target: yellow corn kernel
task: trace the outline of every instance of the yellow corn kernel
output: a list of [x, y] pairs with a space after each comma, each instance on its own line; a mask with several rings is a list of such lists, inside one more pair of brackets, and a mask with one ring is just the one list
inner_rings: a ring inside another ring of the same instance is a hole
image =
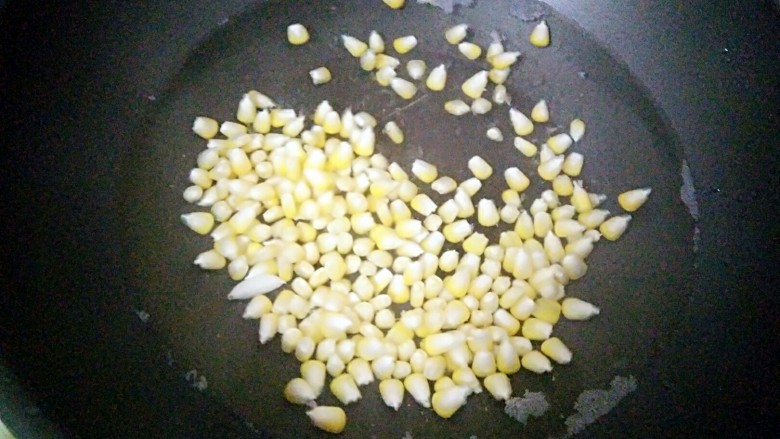
[[436, 166], [422, 160], [416, 159], [412, 166], [412, 173], [418, 178], [425, 183], [430, 183], [434, 181], [438, 176], [438, 172]]
[[453, 297], [460, 298], [466, 295], [469, 286], [472, 278], [471, 274], [468, 270], [462, 269], [456, 269], [452, 276], [445, 279], [445, 287]]
[[[503, 85], [506, 81], [510, 73], [510, 68], [505, 68], [503, 69], [491, 68], [488, 73], [489, 80], [495, 84], [499, 85]], [[495, 103], [500, 103], [499, 101]]]
[[390, 85], [391, 81], [396, 77], [396, 72], [394, 68], [389, 66], [381, 68], [376, 72], [375, 77], [377, 82], [381, 85], [385, 87]]
[[580, 119], [574, 119], [570, 124], [569, 134], [574, 142], [578, 142], [584, 135], [586, 126], [584, 121]]
[[498, 127], [490, 127], [486, 132], [486, 137], [491, 140], [496, 142], [500, 142], [504, 140], [503, 134]]
[[492, 199], [481, 199], [478, 204], [477, 210], [478, 222], [481, 226], [489, 227], [496, 226], [500, 220], [500, 217], [496, 206]]
[[565, 317], [570, 320], [587, 320], [592, 317], [599, 314], [599, 308], [583, 300], [575, 298], [565, 298], [562, 303], [562, 312]]
[[508, 187], [514, 191], [521, 192], [525, 191], [529, 187], [530, 183], [530, 179], [517, 167], [510, 167], [505, 170], [504, 175]]
[[531, 119], [535, 122], [539, 122], [541, 123], [548, 122], [550, 117], [549, 110], [546, 100], [542, 99], [543, 100], [538, 101], [532, 109], [531, 114]]
[[584, 212], [578, 215], [577, 220], [584, 226], [588, 229], [594, 229], [603, 223], [609, 215], [609, 211], [601, 209], [594, 209], [587, 212]]
[[445, 102], [444, 107], [445, 111], [450, 114], [457, 116], [466, 115], [470, 110], [470, 106], [463, 101], [458, 99], [456, 100], [452, 100]]
[[358, 39], [348, 35], [342, 35], [342, 41], [344, 46], [350, 53], [353, 57], [358, 58], [368, 49], [368, 45], [364, 42], [359, 40]]
[[405, 0], [383, 0], [384, 3], [388, 6], [393, 9], [399, 9], [403, 7], [404, 6]]
[[610, 241], [614, 241], [621, 237], [627, 228], [629, 223], [632, 218], [631, 215], [622, 215], [613, 217], [605, 221], [599, 226], [599, 230], [604, 237]]
[[468, 167], [476, 178], [483, 180], [489, 178], [492, 174], [493, 170], [491, 166], [484, 159], [477, 155], [468, 160]]
[[480, 57], [482, 53], [482, 49], [477, 45], [473, 43], [469, 42], [462, 42], [458, 45], [458, 49], [467, 59], [474, 60]]
[[406, 390], [410, 393], [417, 403], [426, 408], [430, 408], [431, 404], [430, 398], [431, 394], [430, 386], [427, 379], [420, 373], [412, 373], [405, 378], [403, 383]]
[[189, 228], [199, 234], [204, 235], [208, 234], [212, 229], [214, 225], [214, 216], [208, 212], [195, 212], [181, 215], [181, 221]]
[[539, 351], [533, 350], [522, 356], [521, 361], [523, 368], [535, 373], [540, 374], [551, 371], [553, 369], [549, 359]]
[[286, 384], [284, 391], [284, 396], [290, 403], [302, 405], [314, 400], [317, 396], [313, 388], [307, 381], [302, 378], [294, 378]]
[[307, 360], [301, 364], [300, 368], [301, 376], [311, 387], [314, 391], [315, 397], [319, 395], [324, 386], [326, 374], [326, 367], [323, 362], [315, 360]]
[[564, 160], [564, 156], [557, 156], [549, 160], [540, 164], [537, 169], [537, 172], [540, 177], [547, 181], [552, 181], [561, 172]]
[[574, 177], [578, 176], [581, 172], [583, 165], [584, 161], [584, 157], [581, 153], [573, 152], [566, 156], [562, 169], [563, 172], [567, 175]]
[[472, 233], [473, 227], [466, 219], [462, 219], [446, 225], [445, 225], [442, 232], [447, 241], [453, 243], [458, 243], [463, 241], [466, 237]]
[[372, 30], [369, 37], [368, 44], [370, 50], [377, 54], [385, 52], [385, 47], [384, 41], [380, 34], [373, 30]]
[[398, 95], [404, 99], [411, 99], [415, 95], [417, 91], [417, 87], [412, 83], [402, 78], [396, 77], [389, 82], [391, 87]]
[[571, 280], [576, 280], [583, 277], [586, 274], [588, 267], [584, 260], [580, 257], [573, 254], [569, 254], [564, 257], [561, 261], [561, 265], [567, 277]]
[[482, 378], [486, 377], [496, 372], [496, 366], [495, 357], [492, 351], [488, 350], [484, 351], [478, 351], [474, 353], [474, 358], [472, 364], [472, 369], [474, 372], [475, 376]]
[[516, 62], [520, 55], [520, 52], [503, 52], [488, 58], [488, 62], [496, 69], [506, 69]]
[[514, 131], [517, 136], [524, 136], [528, 135], [532, 133], [534, 128], [533, 123], [527, 116], [518, 110], [510, 107], [509, 113], [510, 117], [510, 121], [513, 127]]
[[461, 88], [464, 94], [473, 99], [475, 99], [481, 96], [485, 89], [488, 81], [488, 73], [485, 69], [475, 74], [469, 78], [462, 84]]
[[471, 112], [476, 115], [482, 115], [488, 113], [492, 108], [492, 103], [488, 100], [481, 97], [474, 100], [471, 105]]
[[572, 358], [572, 353], [564, 343], [558, 337], [552, 337], [542, 343], [540, 347], [541, 352], [554, 361], [560, 364], [568, 364]]
[[344, 430], [347, 420], [345, 412], [342, 408], [333, 406], [318, 406], [306, 412], [307, 415], [316, 427], [324, 431], [334, 434], [339, 434]]
[[562, 154], [570, 147], [573, 142], [571, 137], [566, 133], [561, 133], [548, 138], [546, 143], [552, 151], [556, 154]]
[[397, 38], [393, 41], [393, 49], [400, 54], [404, 54], [410, 51], [416, 47], [418, 43], [417, 39], [414, 35], [410, 35]]
[[560, 317], [562, 306], [557, 301], [541, 297], [536, 299], [534, 310], [531, 314], [538, 319], [553, 325], [557, 323]]
[[640, 208], [647, 200], [651, 192], [651, 188], [647, 187], [628, 191], [621, 193], [618, 197], [618, 202], [623, 209], [628, 212], [633, 212]]
[[515, 373], [521, 369], [521, 362], [518, 353], [508, 337], [506, 338], [499, 343], [496, 352], [496, 362], [498, 371], [507, 374]]
[[441, 64], [430, 71], [430, 72], [426, 81], [426, 85], [430, 90], [435, 91], [440, 91], [444, 89], [446, 83], [447, 75], [445, 64]]
[[421, 60], [409, 60], [406, 66], [407, 72], [412, 79], [416, 80], [420, 80], [424, 75], [427, 68], [425, 61]]
[[522, 336], [531, 340], [545, 340], [550, 337], [553, 328], [551, 323], [541, 320], [542, 319], [532, 317], [525, 320], [522, 326]]
[[300, 45], [304, 44], [309, 41], [310, 36], [308, 30], [302, 25], [298, 23], [294, 23], [296, 24], [289, 25], [287, 29], [287, 37], [290, 44], [296, 45]]
[[392, 378], [383, 380], [379, 384], [379, 388], [380, 394], [385, 404], [397, 411], [400, 407], [403, 401], [404, 393], [404, 384], [398, 379]]
[[514, 336], [520, 329], [521, 325], [520, 321], [513, 316], [506, 310], [502, 308], [500, 308], [495, 311], [494, 316], [494, 325], [504, 329], [509, 336]]
[[193, 132], [199, 136], [205, 139], [211, 139], [218, 133], [219, 129], [219, 123], [215, 120], [211, 118], [201, 116], [196, 118], [192, 127]]
[[460, 43], [466, 37], [468, 30], [468, 24], [459, 24], [450, 28], [445, 31], [445, 38], [450, 44], [455, 45]]
[[574, 206], [578, 213], [582, 213], [592, 211], [593, 207], [591, 200], [588, 194], [582, 186], [580, 181], [575, 181], [573, 190], [570, 201], [573, 206]]
[[507, 375], [499, 372], [500, 373], [494, 373], [484, 378], [484, 386], [495, 399], [506, 401], [511, 397], [512, 389], [510, 381]]
[[484, 235], [478, 232], [472, 234], [467, 238], [463, 242], [463, 248], [466, 253], [470, 253], [478, 255], [482, 255], [488, 243], [488, 238]]
[[521, 152], [524, 156], [528, 157], [532, 157], [537, 154], [538, 150], [537, 146], [527, 140], [519, 136], [514, 138], [514, 145], [516, 149]]
[[573, 191], [573, 184], [571, 179], [568, 175], [560, 174], [554, 178], [552, 182], [552, 186], [555, 193], [560, 196], [568, 196], [572, 195]]
[[365, 71], [369, 72], [374, 70], [376, 66], [376, 54], [371, 50], [369, 49], [365, 51], [361, 55], [359, 59], [359, 64], [361, 68]]
[[449, 418], [461, 407], [465, 404], [469, 391], [467, 388], [459, 386], [453, 385], [437, 391], [434, 393], [431, 400], [433, 409], [436, 414], [445, 419]]
[[549, 46], [550, 42], [550, 31], [548, 26], [545, 20], [543, 20], [535, 26], [531, 33], [529, 37], [529, 41], [536, 47], [543, 48]]

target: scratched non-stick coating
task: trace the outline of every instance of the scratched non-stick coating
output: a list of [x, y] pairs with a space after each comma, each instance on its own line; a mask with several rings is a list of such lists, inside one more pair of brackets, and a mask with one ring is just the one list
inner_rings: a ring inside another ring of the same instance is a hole
[[[544, 187], [536, 176], [537, 161], [523, 157], [513, 146], [507, 106], [496, 106], [487, 115], [454, 117], [442, 111], [444, 101], [461, 97], [459, 83], [484, 67], [484, 62], [468, 61], [442, 37], [448, 27], [463, 22], [471, 25], [470, 40], [486, 47], [494, 30], [504, 37], [505, 48], [523, 53], [506, 84], [514, 106], [527, 113], [542, 98], [548, 101], [553, 121], [536, 129], [529, 139], [540, 145], [550, 133], [563, 131], [576, 116], [588, 122], [587, 135], [571, 149], [585, 154], [582, 178], [590, 191], [609, 195], [604, 207], [617, 214], [616, 194], [642, 185], [654, 188], [649, 202], [636, 213], [627, 233], [615, 243], [601, 241], [587, 261], [590, 269], [586, 277], [568, 285], [566, 294], [594, 302], [603, 313], [589, 322], [559, 322], [554, 331], [574, 352], [573, 362], [540, 376], [522, 370], [510, 378], [517, 397], [527, 390], [544, 392], [552, 407], [546, 415], [523, 426], [503, 413], [504, 404], [484, 393], [474, 396], [448, 421], [417, 405], [408, 394], [398, 413], [383, 405], [375, 383], [361, 389], [363, 400], [345, 407], [349, 421], [343, 437], [401, 438], [408, 431], [414, 437], [545, 437], [565, 433], [563, 418], [571, 414], [578, 394], [587, 389], [607, 388], [614, 375], [636, 376], [640, 392], [651, 392], [663, 411], [664, 397], [654, 352], [674, 335], [677, 310], [684, 306], [690, 265], [677, 262], [692, 260], [692, 222], [679, 198], [681, 149], [642, 87], [622, 65], [575, 25], [542, 5], [529, 1], [482, 1], [447, 16], [438, 8], [409, 1], [405, 9], [396, 12], [376, 2], [348, 0], [327, 2], [270, 2], [224, 24], [195, 50], [162, 96], [158, 96], [136, 145], [129, 146], [135, 173], [126, 188], [136, 207], [127, 222], [134, 270], [128, 291], [137, 296], [138, 307], [149, 314], [149, 326], [166, 345], [182, 375], [191, 369], [208, 380], [206, 395], [226, 405], [259, 430], [273, 437], [318, 436], [322, 433], [310, 425], [302, 407], [288, 404], [281, 395], [284, 384], [298, 374], [298, 361], [280, 351], [278, 338], [261, 347], [257, 339], [257, 322], [240, 319], [244, 304], [224, 299], [233, 284], [225, 272], [205, 272], [191, 265], [195, 255], [211, 247], [211, 238], [197, 236], [180, 224], [179, 214], [204, 209], [184, 202], [180, 193], [189, 184], [186, 177], [206, 143], [191, 133], [192, 120], [199, 114], [232, 121], [238, 101], [247, 90], [256, 89], [274, 98], [280, 105], [310, 114], [321, 100], [328, 99], [335, 108], [369, 111], [382, 121], [396, 120], [406, 135], [405, 143], [398, 147], [379, 134], [377, 150], [407, 169], [417, 157], [438, 165], [439, 171], [460, 181], [470, 176], [465, 162], [477, 153], [493, 164], [495, 172], [475, 198], [490, 197], [500, 201], [504, 168], [516, 165], [535, 180], [526, 197], [532, 201]], [[401, 60], [424, 59], [430, 68], [441, 63], [448, 65], [448, 85], [444, 92], [434, 93], [422, 87], [413, 100], [407, 102], [374, 82], [341, 45], [339, 36], [346, 33], [365, 40], [372, 29], [381, 33], [388, 44], [395, 37], [414, 34], [421, 43]], [[552, 45], [544, 50], [532, 47], [526, 38], [536, 22], [521, 19], [543, 15], [552, 29]], [[305, 24], [313, 36], [307, 45], [292, 48], [286, 41], [285, 28], [296, 21]], [[618, 423], [621, 416], [648, 415], [650, 407], [633, 405], [630, 394], [603, 422]], [[313, 87], [307, 71], [324, 64], [333, 72], [333, 80], [325, 86]], [[499, 144], [486, 139], [485, 130], [498, 125], [507, 138]], [[338, 403], [326, 390], [318, 403]], [[496, 239], [496, 229], [486, 233]]]

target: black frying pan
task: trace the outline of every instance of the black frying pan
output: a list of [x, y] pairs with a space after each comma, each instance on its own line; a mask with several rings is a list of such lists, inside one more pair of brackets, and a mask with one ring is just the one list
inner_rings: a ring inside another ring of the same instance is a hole
[[[628, 434], [640, 427], [648, 437], [661, 435], [670, 426], [704, 432], [685, 422], [697, 387], [714, 379], [708, 366], [721, 364], [720, 351], [687, 347], [708, 340], [709, 329], [700, 329], [702, 304], [726, 308], [698, 295], [697, 285], [710, 287], [722, 270], [708, 264], [706, 238], [694, 255], [694, 219], [680, 198], [682, 160], [689, 160], [695, 172], [702, 153], [689, 147], [685, 123], [673, 116], [680, 110], [658, 101], [675, 96], [666, 84], [637, 72], [636, 50], [625, 52], [622, 59], [636, 62], [628, 67], [593, 37], [605, 39], [598, 31], [587, 32], [552, 9], [532, 2], [480, 2], [449, 17], [431, 6], [410, 5], [401, 14], [379, 6], [365, 14], [365, 2], [322, 4], [283, 2], [252, 7], [225, 22], [190, 53], [180, 69], [162, 87], [153, 83], [128, 109], [117, 110], [101, 100], [122, 98], [121, 86], [107, 80], [91, 87], [92, 73], [62, 78], [64, 101], [54, 101], [55, 112], [73, 115], [66, 132], [44, 121], [49, 145], [91, 145], [69, 156], [84, 158], [63, 169], [60, 154], [41, 154], [42, 166], [29, 168], [58, 192], [40, 192], [38, 216], [26, 197], [13, 197], [10, 212], [20, 212], [12, 236], [34, 236], [33, 230], [49, 230], [39, 245], [21, 247], [23, 240], [12, 240], [13, 257], [22, 259], [24, 269], [7, 273], [13, 289], [45, 292], [10, 301], [4, 310], [18, 310], [3, 330], [8, 359], [16, 373], [37, 390], [45, 412], [62, 424], [67, 434], [95, 436], [260, 434], [274, 437], [317, 436], [300, 409], [281, 399], [282, 385], [297, 374], [297, 361], [280, 353], [277, 341], [259, 347], [255, 323], [240, 320], [242, 305], [223, 300], [232, 283], [224, 274], [207, 274], [191, 266], [191, 258], [210, 244], [180, 226], [178, 214], [191, 210], [180, 198], [187, 172], [203, 144], [188, 132], [192, 118], [201, 113], [228, 120], [240, 95], [253, 87], [296, 109], [310, 112], [321, 99], [370, 111], [383, 120], [396, 119], [408, 135], [403, 149], [384, 143], [378, 149], [407, 168], [415, 158], [426, 158], [457, 179], [466, 177], [465, 161], [477, 151], [501, 169], [511, 163], [533, 175], [534, 163], [520, 158], [508, 141], [496, 146], [481, 134], [492, 122], [509, 132], [503, 112], [494, 110], [487, 117], [455, 119], [441, 113], [442, 103], [457, 93], [423, 95], [413, 106], [369, 82], [337, 42], [341, 32], [363, 37], [374, 28], [388, 37], [413, 33], [422, 41], [414, 56], [451, 65], [450, 83], [460, 83], [476, 66], [463, 60], [440, 38], [447, 26], [466, 21], [476, 29], [474, 40], [484, 45], [496, 29], [525, 56], [507, 84], [515, 106], [527, 109], [542, 96], [552, 105], [554, 128], [579, 115], [588, 122], [589, 132], [577, 148], [587, 156], [584, 177], [591, 189], [612, 196], [606, 207], [616, 212], [615, 196], [620, 190], [649, 184], [655, 190], [649, 203], [637, 213], [628, 233], [617, 243], [602, 243], [589, 259], [590, 275], [568, 287], [567, 293], [596, 302], [604, 314], [587, 323], [560, 323], [555, 330], [575, 351], [575, 362], [541, 377], [522, 372], [512, 377], [515, 392], [543, 391], [552, 406], [548, 414], [525, 427], [503, 414], [503, 405], [483, 394], [471, 398], [455, 417], [445, 422], [408, 399], [398, 414], [384, 407], [372, 385], [365, 389], [362, 402], [347, 407], [349, 437], [454, 436], [492, 437], [515, 435], [542, 437], [565, 432], [564, 420], [582, 390], [607, 388], [615, 375], [636, 377], [639, 387], [605, 419], [588, 428], [586, 435]], [[543, 13], [554, 31], [553, 46], [545, 50], [532, 49], [524, 39], [533, 24], [521, 19]], [[119, 56], [132, 71], [147, 71], [140, 54], [156, 52], [140, 35]], [[282, 37], [288, 23], [302, 21], [314, 32], [311, 44], [291, 50]], [[323, 63], [333, 69], [337, 80], [321, 89], [309, 85], [306, 71]], [[19, 96], [40, 96], [42, 89], [34, 82], [20, 83]], [[22, 192], [30, 173], [12, 171], [12, 184]], [[500, 185], [495, 177], [482, 191], [483, 196], [498, 197]], [[11, 134], [23, 132], [19, 113], [11, 113]], [[114, 72], [112, 58], [98, 58], [93, 65]], [[63, 233], [56, 223], [81, 225], [80, 233]], [[719, 185], [700, 189], [699, 198], [714, 197]], [[147, 31], [166, 34], [165, 21], [150, 20], [161, 28]], [[20, 67], [35, 66], [9, 50]], [[48, 271], [35, 261], [61, 261]], [[206, 376], [209, 386], [200, 394], [190, 387], [203, 383]], [[588, 23], [568, 4], [561, 10]], [[132, 16], [118, 14], [120, 23], [133, 24]], [[736, 199], [743, 202], [751, 194], [742, 189]], [[130, 126], [119, 115], [133, 117]], [[101, 27], [97, 17], [87, 23]], [[739, 353], [734, 345], [725, 354]]]

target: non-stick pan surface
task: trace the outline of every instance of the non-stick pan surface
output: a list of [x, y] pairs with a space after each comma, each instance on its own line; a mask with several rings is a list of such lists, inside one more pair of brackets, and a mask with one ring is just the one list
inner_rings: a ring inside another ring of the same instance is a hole
[[[515, 165], [534, 177], [538, 162], [522, 157], [508, 139], [498, 144], [486, 139], [484, 132], [493, 125], [510, 134], [506, 107], [497, 107], [485, 116], [456, 118], [443, 112], [443, 102], [460, 96], [457, 85], [481, 68], [477, 62], [467, 62], [441, 38], [445, 29], [460, 22], [472, 23], [476, 43], [486, 46], [495, 30], [506, 38], [505, 46], [524, 52], [507, 85], [514, 106], [528, 111], [538, 99], [548, 99], [554, 121], [531, 136], [540, 145], [550, 133], [565, 131], [571, 118], [580, 117], [588, 122], [588, 135], [573, 148], [587, 156], [583, 176], [591, 191], [608, 193], [607, 209], [617, 212], [616, 194], [632, 187], [653, 186], [652, 200], [636, 216], [627, 235], [616, 243], [602, 242], [588, 261], [591, 268], [587, 277], [568, 286], [567, 294], [597, 303], [604, 314], [587, 323], [561, 322], [555, 333], [572, 346], [575, 362], [540, 377], [524, 371], [511, 378], [517, 396], [527, 390], [545, 392], [552, 407], [548, 414], [524, 427], [503, 413], [503, 405], [484, 393], [475, 397], [447, 422], [417, 405], [409, 395], [397, 414], [383, 405], [374, 384], [365, 388], [363, 400], [346, 408], [350, 421], [344, 437], [400, 437], [407, 431], [416, 437], [461, 436], [495, 437], [524, 434], [528, 437], [544, 437], [566, 431], [561, 418], [569, 415], [580, 391], [607, 387], [615, 375], [636, 377], [641, 392], [661, 392], [653, 352], [668, 339], [684, 302], [682, 292], [691, 275], [693, 221], [679, 197], [681, 148], [645, 92], [621, 65], [571, 23], [534, 2], [480, 3], [451, 17], [439, 9], [411, 4], [402, 13], [385, 8], [366, 9], [365, 1], [327, 3], [284, 2], [254, 9], [227, 24], [193, 52], [166, 92], [157, 98], [148, 125], [139, 131], [138, 143], [131, 151], [128, 194], [134, 195], [129, 261], [133, 271], [127, 291], [137, 296], [137, 307], [150, 315], [147, 325], [160, 335], [182, 368], [197, 383], [201, 376], [208, 378], [207, 392], [274, 436], [317, 435], [300, 408], [289, 404], [280, 396], [285, 382], [298, 375], [296, 359], [280, 352], [278, 339], [262, 347], [257, 340], [257, 323], [239, 318], [244, 304], [224, 300], [233, 282], [223, 273], [205, 273], [192, 265], [193, 256], [211, 246], [209, 238], [197, 238], [178, 221], [179, 214], [198, 209], [180, 199], [188, 173], [204, 143], [188, 131], [196, 114], [228, 120], [234, 117], [236, 103], [243, 93], [254, 88], [275, 98], [281, 105], [311, 114], [320, 100], [327, 99], [337, 108], [370, 111], [382, 122], [395, 119], [404, 129], [407, 141], [398, 147], [381, 137], [378, 150], [408, 170], [416, 157], [438, 164], [440, 172], [461, 181], [470, 175], [465, 163], [474, 153], [484, 156], [497, 170], [477, 196], [500, 199], [503, 169]], [[410, 101], [403, 101], [388, 88], [380, 88], [342, 48], [339, 36], [344, 33], [364, 38], [375, 29], [388, 39], [413, 33], [422, 43], [405, 59], [422, 58], [430, 65], [447, 64], [450, 87], [440, 94], [423, 89]], [[518, 18], [544, 14], [554, 32], [553, 46], [544, 50], [533, 48], [526, 38], [534, 24]], [[304, 22], [314, 35], [310, 44], [291, 48], [284, 37], [287, 24]], [[309, 83], [307, 70], [326, 64], [334, 73], [334, 82], [318, 88]], [[530, 201], [539, 194], [542, 185], [536, 185], [527, 193]], [[337, 402], [327, 394], [320, 403]], [[497, 239], [498, 231], [490, 230], [489, 237]]]
[[[223, 274], [207, 274], [190, 266], [191, 257], [210, 243], [189, 233], [177, 222], [178, 215], [192, 208], [180, 200], [186, 173], [203, 145], [188, 130], [194, 115], [231, 118], [239, 96], [254, 87], [295, 108], [308, 111], [322, 98], [385, 115], [406, 103], [370, 84], [336, 41], [342, 31], [364, 38], [374, 28], [388, 37], [412, 32], [423, 40], [415, 55], [451, 64], [462, 80], [475, 65], [460, 60], [440, 36], [448, 25], [467, 21], [477, 30], [476, 41], [484, 45], [495, 28], [525, 55], [509, 83], [515, 104], [527, 108], [540, 97], [550, 100], [556, 126], [578, 115], [589, 123], [588, 135], [576, 148], [586, 155], [585, 181], [595, 190], [614, 196], [622, 188], [650, 184], [655, 192], [620, 242], [600, 245], [590, 258], [591, 272], [567, 290], [600, 304], [604, 313], [592, 322], [555, 327], [574, 348], [575, 362], [541, 378], [522, 372], [512, 378], [516, 395], [528, 390], [546, 392], [553, 409], [524, 428], [504, 415], [500, 405], [484, 395], [471, 398], [452, 420], [442, 421], [408, 401], [397, 414], [389, 414], [370, 386], [361, 402], [348, 408], [350, 436], [423, 437], [444, 431], [456, 438], [559, 434], [579, 392], [606, 388], [615, 375], [636, 377], [639, 388], [583, 434], [589, 437], [749, 436], [772, 436], [778, 405], [773, 394], [777, 296], [771, 292], [777, 272], [767, 267], [777, 249], [777, 228], [767, 227], [776, 209], [777, 160], [772, 158], [778, 125], [777, 16], [764, 2], [673, 5], [666, 2], [549, 1], [552, 6], [583, 27], [529, 2], [479, 2], [448, 17], [432, 7], [411, 6], [400, 14], [362, 2], [316, 5], [276, 3], [234, 15], [251, 2], [191, 2], [172, 5], [107, 3], [85, 7], [74, 4], [8, 4], [2, 12], [2, 109], [3, 265], [0, 269], [5, 294], [0, 295], [0, 351], [38, 406], [28, 406], [13, 397], [11, 380], [0, 379], [0, 417], [21, 437], [42, 437], [36, 422], [50, 416], [69, 437], [220, 437], [316, 435], [299, 407], [288, 406], [281, 398], [282, 384], [295, 374], [296, 362], [279, 353], [278, 342], [259, 347], [254, 323], [240, 320], [241, 305], [223, 299], [231, 284]], [[407, 167], [415, 156], [430, 159], [458, 178], [465, 174], [465, 159], [479, 151], [500, 169], [512, 162], [526, 171], [534, 168], [505, 145], [489, 144], [480, 133], [494, 117], [456, 120], [437, 113], [445, 96], [432, 95], [395, 115], [411, 139], [403, 149], [381, 144], [380, 150]], [[696, 183], [701, 237], [698, 254], [693, 254], [693, 223], [679, 199], [681, 159], [687, 159]], [[553, 30], [553, 48], [532, 49], [524, 40], [531, 25], [519, 19], [527, 13], [545, 12]], [[291, 21], [305, 22], [315, 34], [311, 44], [292, 51], [283, 44], [283, 28]], [[312, 88], [304, 73], [318, 61], [336, 71], [336, 81], [322, 89]], [[486, 196], [497, 195], [494, 181], [482, 189]], [[216, 28], [205, 44], [194, 43]]]

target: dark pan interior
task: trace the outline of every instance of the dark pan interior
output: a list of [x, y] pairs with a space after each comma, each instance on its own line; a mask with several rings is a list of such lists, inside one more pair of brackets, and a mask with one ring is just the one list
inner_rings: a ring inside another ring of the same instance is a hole
[[[462, 21], [473, 25], [471, 40], [485, 47], [495, 29], [505, 38], [505, 47], [524, 53], [507, 84], [513, 105], [527, 112], [539, 98], [548, 100], [553, 120], [530, 137], [540, 144], [549, 133], [564, 130], [575, 116], [589, 124], [585, 138], [571, 149], [586, 155], [582, 177], [589, 190], [609, 195], [605, 208], [617, 213], [616, 195], [624, 190], [647, 185], [654, 189], [650, 200], [634, 217], [628, 232], [617, 243], [601, 242], [588, 260], [589, 275], [567, 286], [567, 294], [592, 301], [602, 308], [602, 314], [590, 322], [560, 322], [554, 330], [574, 351], [574, 362], [539, 377], [524, 370], [511, 377], [515, 396], [527, 390], [544, 392], [552, 407], [547, 414], [524, 427], [503, 413], [503, 405], [484, 393], [473, 397], [451, 420], [440, 420], [432, 411], [419, 408], [409, 395], [397, 414], [383, 405], [374, 384], [363, 388], [363, 400], [345, 408], [350, 420], [344, 437], [401, 437], [407, 430], [415, 437], [492, 437], [505, 436], [544, 437], [565, 432], [562, 418], [572, 414], [577, 395], [588, 389], [607, 388], [614, 375], [637, 377], [640, 392], [659, 395], [648, 399], [668, 406], [654, 354], [674, 337], [693, 270], [692, 220], [680, 199], [682, 148], [645, 91], [620, 63], [571, 22], [535, 2], [481, 2], [448, 16], [439, 9], [410, 3], [402, 13], [381, 7], [367, 9], [363, 1], [322, 2], [275, 2], [251, 10], [226, 24], [195, 50], [163, 94], [156, 97], [152, 111], [124, 160], [123, 196], [132, 201], [126, 216], [130, 268], [127, 293], [134, 297], [135, 309], [149, 314], [150, 336], [163, 345], [179, 375], [192, 371], [208, 380], [206, 393], [273, 437], [317, 436], [300, 407], [290, 405], [281, 396], [283, 385], [297, 374], [298, 361], [280, 351], [278, 338], [262, 347], [257, 340], [257, 323], [240, 319], [244, 304], [224, 300], [233, 283], [224, 272], [207, 273], [191, 265], [193, 257], [210, 246], [210, 238], [197, 237], [179, 223], [178, 215], [203, 208], [186, 204], [180, 197], [197, 154], [206, 144], [189, 131], [194, 116], [205, 115], [232, 121], [240, 95], [253, 88], [267, 94], [282, 105], [311, 114], [318, 102], [327, 98], [335, 107], [369, 111], [382, 121], [396, 120], [407, 135], [404, 146], [392, 145], [380, 134], [377, 150], [409, 170], [413, 159], [422, 158], [438, 165], [440, 172], [460, 180], [469, 177], [465, 162], [476, 153], [488, 159], [496, 171], [477, 196], [499, 199], [503, 168], [516, 165], [533, 178], [537, 163], [520, 155], [512, 145], [506, 107], [495, 107], [488, 115], [456, 118], [443, 112], [443, 102], [461, 96], [456, 85], [481, 68], [479, 63], [467, 61], [441, 37], [445, 29]], [[448, 64], [448, 88], [440, 94], [422, 88], [412, 101], [405, 101], [371, 81], [341, 46], [339, 35], [350, 34], [365, 40], [371, 30], [378, 30], [387, 40], [412, 33], [421, 44], [401, 60], [424, 59], [430, 65]], [[533, 48], [526, 39], [534, 23], [521, 21], [527, 15], [544, 14], [553, 31], [553, 44], [545, 50]], [[302, 22], [313, 32], [310, 44], [290, 48], [283, 34], [291, 22]], [[310, 84], [307, 71], [324, 64], [334, 73], [334, 81], [318, 88]], [[508, 138], [499, 144], [486, 140], [484, 131], [496, 124]], [[535, 183], [527, 194], [531, 201], [543, 188]], [[621, 405], [609, 417], [631, 416]], [[327, 392], [320, 403], [336, 402]]]

